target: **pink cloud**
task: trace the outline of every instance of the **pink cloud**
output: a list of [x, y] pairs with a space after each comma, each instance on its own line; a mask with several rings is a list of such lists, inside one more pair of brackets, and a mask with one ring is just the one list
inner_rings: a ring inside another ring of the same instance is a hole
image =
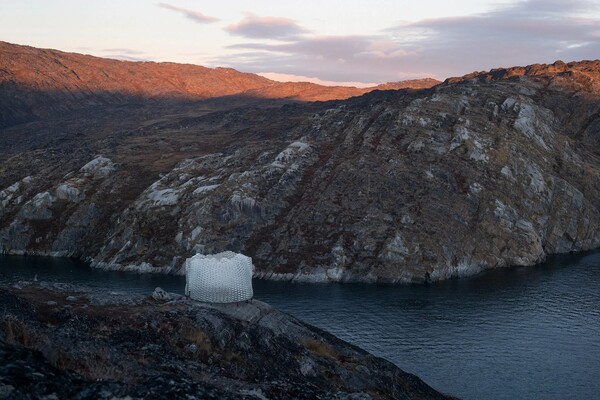
[[[214, 64], [223, 64], [251, 72], [275, 71], [282, 74], [318, 77], [325, 81], [380, 82], [431, 76], [439, 79], [497, 67], [553, 62], [558, 59], [566, 61], [595, 58], [600, 54], [599, 15], [600, 4], [596, 1], [574, 0], [524, 0], [503, 5], [482, 14], [458, 17], [425, 20], [414, 23], [403, 23], [374, 35], [324, 36], [306, 33], [279, 43], [260, 41], [241, 43], [229, 47], [234, 54], [214, 60]], [[259, 39], [267, 34], [253, 36]]]
[[210, 23], [215, 22], [220, 20], [215, 17], [207, 16], [200, 12], [187, 9], [175, 6], [165, 3], [157, 3], [156, 6], [178, 12], [197, 23]]
[[252, 38], [277, 39], [291, 39], [296, 38], [300, 35], [309, 32], [294, 21], [288, 18], [267, 16], [263, 17], [257, 16], [253, 14], [247, 14], [246, 18], [235, 24], [231, 24], [224, 29], [231, 34]]

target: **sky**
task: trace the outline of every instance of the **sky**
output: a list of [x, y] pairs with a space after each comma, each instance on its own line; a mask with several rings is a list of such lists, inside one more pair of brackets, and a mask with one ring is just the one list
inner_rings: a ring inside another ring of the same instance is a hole
[[230, 67], [246, 72], [258, 73], [272, 79], [363, 86], [386, 82], [427, 77], [440, 79], [498, 67], [600, 58], [600, 0], [358, 0], [159, 0], [0, 0], [0, 40], [15, 43], [133, 61], [166, 61], [197, 64], [212, 67]]

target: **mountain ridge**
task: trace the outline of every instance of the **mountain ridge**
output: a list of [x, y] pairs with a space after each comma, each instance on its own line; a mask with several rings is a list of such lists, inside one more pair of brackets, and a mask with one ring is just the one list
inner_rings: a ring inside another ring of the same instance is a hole
[[587, 77], [587, 83], [593, 84], [593, 91], [599, 88], [597, 80], [598, 76], [599, 60], [589, 60], [573, 61], [566, 63], [562, 60], [558, 60], [550, 64], [544, 64], [540, 63], [523, 66], [496, 68], [486, 71], [473, 72], [459, 77], [452, 77], [447, 79], [442, 83], [449, 84], [456, 83], [470, 79], [479, 79], [488, 81], [524, 77], [544, 77], [562, 75], [573, 77]]
[[[202, 102], [117, 102], [50, 116], [1, 130], [0, 143], [0, 248], [5, 253], [80, 257], [106, 269], [181, 273], [182, 260], [193, 254], [232, 250], [252, 256], [258, 277], [302, 281], [426, 282], [471, 275], [490, 268], [537, 264], [551, 254], [592, 249], [600, 246], [600, 80], [600, 60], [531, 66], [465, 75], [428, 89], [376, 91], [343, 100], [260, 104], [237, 101], [235, 95]], [[10, 100], [0, 95], [0, 113], [5, 113]]]
[[[363, 94], [381, 87], [363, 88], [340, 86], [325, 86], [304, 82], [278, 82], [250, 73], [243, 73], [231, 68], [209, 68], [198, 65], [148, 61], [136, 62], [104, 58], [76, 53], [69, 53], [51, 49], [40, 49], [0, 41], [0, 90], [8, 93], [12, 103], [4, 105], [8, 115], [0, 115], [0, 127], [33, 120], [67, 110], [102, 104], [124, 104], [150, 100], [181, 101], [199, 101], [215, 98], [237, 96], [251, 100], [285, 99], [295, 101], [321, 101], [343, 99]], [[440, 82], [430, 79], [394, 83], [395, 88], [420, 88], [427, 87]]]

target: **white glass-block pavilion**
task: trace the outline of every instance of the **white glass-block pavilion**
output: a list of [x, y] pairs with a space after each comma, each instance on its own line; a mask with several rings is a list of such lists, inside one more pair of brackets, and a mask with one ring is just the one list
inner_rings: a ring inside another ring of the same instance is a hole
[[198, 254], [185, 260], [186, 282], [185, 294], [198, 301], [216, 303], [225, 303], [245, 301], [253, 298], [252, 279], [252, 258], [229, 251], [220, 253], [211, 255]]

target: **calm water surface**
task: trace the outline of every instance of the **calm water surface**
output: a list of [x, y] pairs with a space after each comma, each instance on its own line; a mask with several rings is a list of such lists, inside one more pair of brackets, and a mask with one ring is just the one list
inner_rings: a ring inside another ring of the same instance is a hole
[[[346, 284], [302, 284], [254, 281], [255, 297], [382, 357], [393, 362], [406, 371], [414, 373], [439, 390], [466, 399], [600, 399], [600, 252], [578, 256], [557, 257], [542, 266], [491, 271], [469, 279], [454, 280], [425, 286], [389, 286]], [[150, 293], [157, 286], [173, 292], [183, 293], [184, 277], [98, 271], [74, 260], [39, 257], [0, 256], [0, 280], [31, 279], [37, 274], [39, 280], [63, 282], [78, 282], [107, 288]]]

